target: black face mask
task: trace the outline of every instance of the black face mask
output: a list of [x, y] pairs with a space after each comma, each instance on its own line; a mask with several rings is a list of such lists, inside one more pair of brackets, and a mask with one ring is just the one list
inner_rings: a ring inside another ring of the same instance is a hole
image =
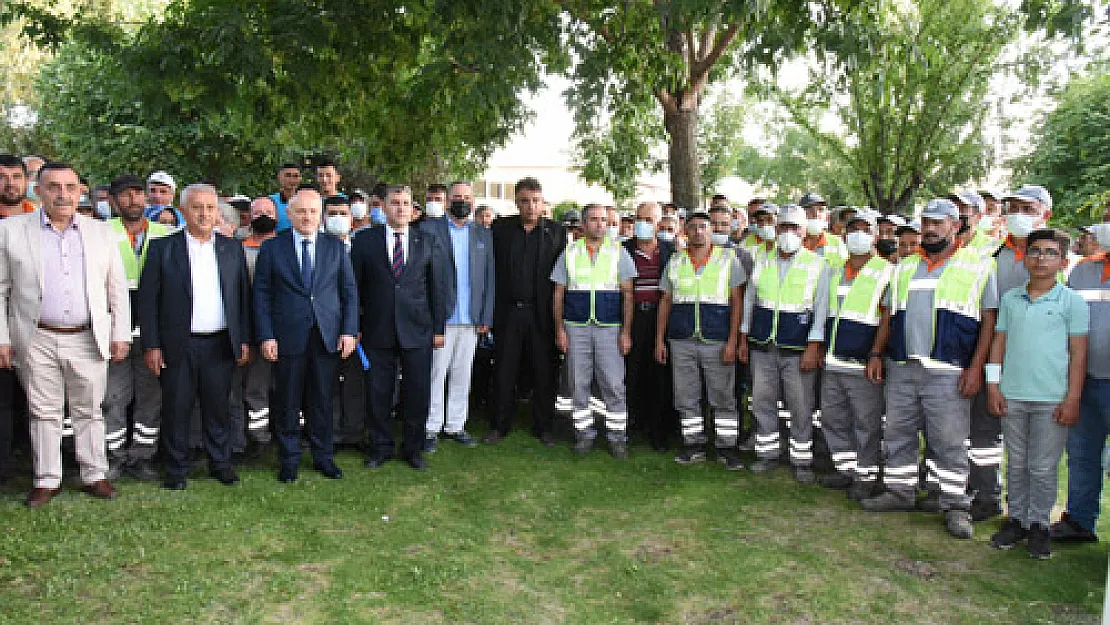
[[259, 215], [250, 222], [250, 227], [255, 233], [263, 235], [271, 233], [276, 229], [277, 222], [275, 218], [267, 215]]
[[921, 246], [928, 254], [936, 254], [941, 252], [948, 247], [949, 243], [948, 239], [940, 239], [940, 240], [930, 243], [922, 241]]
[[970, 216], [962, 215], [959, 217], [961, 226], [958, 232], [959, 235], [963, 235], [969, 230], [970, 224]]
[[448, 209], [452, 217], [460, 220], [465, 219], [470, 216], [472, 208], [471, 203], [463, 200], [454, 200], [451, 201]]
[[876, 244], [876, 249], [881, 256], [888, 256], [894, 254], [897, 250], [898, 244], [896, 240], [892, 239], [879, 239]]

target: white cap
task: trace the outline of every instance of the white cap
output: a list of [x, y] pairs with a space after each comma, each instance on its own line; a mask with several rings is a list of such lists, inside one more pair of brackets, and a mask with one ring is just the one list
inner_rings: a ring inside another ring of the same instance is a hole
[[777, 220], [777, 224], [792, 224], [805, 228], [808, 222], [805, 210], [797, 205], [785, 205], [780, 208]]
[[1040, 202], [1045, 209], [1051, 210], [1053, 205], [1053, 201], [1050, 194], [1044, 187], [1037, 185], [1025, 185], [1017, 190], [1004, 195], [1003, 200], [1012, 199], [1016, 199]]
[[176, 190], [176, 184], [173, 177], [165, 171], [156, 171], [149, 176], [147, 180], [147, 184], [159, 184], [168, 186], [175, 190]]

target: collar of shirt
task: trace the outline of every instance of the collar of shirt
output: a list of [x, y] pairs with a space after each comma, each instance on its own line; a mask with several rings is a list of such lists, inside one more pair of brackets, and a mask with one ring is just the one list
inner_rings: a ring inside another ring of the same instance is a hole
[[295, 229], [292, 230], [295, 246], [299, 249], [303, 247], [303, 241], [308, 241], [310, 246], [315, 246], [315, 232], [312, 237], [310, 237], [304, 235]]
[[215, 233], [210, 234], [209, 239], [205, 241], [202, 241], [196, 238], [189, 232], [185, 230], [185, 234], [188, 245], [196, 247], [210, 246], [214, 247]]
[[455, 230], [465, 230], [469, 229], [471, 222], [468, 220], [461, 225], [456, 224], [454, 220], [448, 217], [444, 217], [446, 220], [449, 228]]
[[1057, 281], [1054, 284], [1052, 288], [1045, 292], [1035, 299], [1031, 298], [1028, 291], [1028, 282], [1020, 291], [1022, 297], [1027, 301], [1032, 303], [1039, 301], [1054, 301], [1060, 299], [1064, 286]]
[[1012, 234], [1007, 236], [1004, 247], [1013, 250], [1015, 261], [1022, 262], [1024, 258], [1026, 249], [1024, 245], [1019, 247]]
[[[58, 232], [62, 232], [56, 229], [53, 224], [49, 219], [45, 209], [40, 211], [41, 223], [43, 228], [54, 230]], [[75, 213], [72, 218], [70, 224], [66, 229], [70, 229], [79, 230], [78, 224], [79, 222], [80, 214]]]

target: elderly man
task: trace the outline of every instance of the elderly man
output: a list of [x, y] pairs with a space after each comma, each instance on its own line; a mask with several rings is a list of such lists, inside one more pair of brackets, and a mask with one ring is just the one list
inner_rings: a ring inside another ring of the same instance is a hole
[[235, 367], [246, 363], [249, 355], [250, 325], [250, 281], [242, 244], [215, 231], [218, 218], [218, 198], [213, 186], [193, 183], [182, 191], [182, 206], [186, 224], [184, 230], [152, 241], [140, 279], [138, 300], [140, 329], [147, 367], [160, 378], [163, 394], [162, 437], [166, 453], [166, 476], [162, 486], [171, 490], [184, 490], [191, 463], [189, 442], [192, 409], [199, 398], [210, 475], [225, 485], [237, 484], [239, 477], [231, 467], [229, 393]]
[[105, 477], [108, 467], [105, 442], [105, 426], [101, 409], [107, 383], [107, 361], [121, 362], [126, 358], [131, 340], [131, 319], [126, 277], [114, 234], [107, 225], [75, 214], [81, 186], [76, 171], [66, 164], [50, 163], [42, 166], [37, 180], [43, 210], [0, 220], [0, 309], [7, 312], [0, 316], [0, 368], [16, 367], [27, 394], [30, 412], [30, 430], [34, 459], [34, 486], [25, 503], [33, 509], [47, 504], [60, 490], [62, 475], [61, 446], [63, 414], [67, 406], [73, 422], [76, 448], [84, 490], [97, 498], [113, 499], [117, 492]]

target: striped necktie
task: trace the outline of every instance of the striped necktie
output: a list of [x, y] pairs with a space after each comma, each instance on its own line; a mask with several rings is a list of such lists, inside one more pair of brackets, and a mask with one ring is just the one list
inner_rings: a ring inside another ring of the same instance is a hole
[[399, 278], [401, 275], [404, 262], [404, 253], [402, 243], [402, 232], [394, 232], [395, 241], [393, 246], [392, 263], [392, 271], [394, 278]]

